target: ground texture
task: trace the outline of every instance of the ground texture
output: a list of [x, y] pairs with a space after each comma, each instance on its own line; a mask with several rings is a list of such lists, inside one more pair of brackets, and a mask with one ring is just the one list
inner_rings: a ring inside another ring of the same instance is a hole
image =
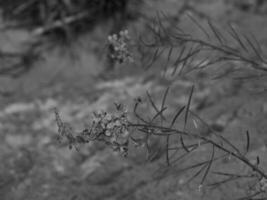
[[[59, 144], [57, 140], [57, 128], [55, 123], [53, 110], [56, 106], [61, 114], [63, 120], [71, 123], [75, 128], [80, 129], [89, 121], [93, 111], [102, 110], [109, 110], [113, 108], [113, 102], [121, 102], [133, 105], [135, 97], [143, 96], [148, 89], [156, 99], [164, 93], [167, 86], [172, 83], [168, 104], [171, 110], [178, 105], [186, 105], [191, 86], [195, 84], [195, 90], [192, 102], [192, 109], [196, 110], [201, 117], [211, 124], [220, 125], [222, 134], [238, 145], [243, 145], [240, 139], [248, 129], [251, 134], [251, 151], [248, 155], [253, 159], [257, 154], [261, 159], [261, 166], [267, 170], [267, 160], [266, 156], [267, 148], [266, 122], [267, 110], [267, 79], [261, 77], [250, 80], [227, 77], [220, 79], [213, 79], [217, 74], [212, 71], [205, 73], [193, 73], [187, 77], [173, 77], [165, 79], [161, 77], [158, 72], [152, 70], [145, 72], [140, 67], [133, 64], [126, 66], [120, 66], [113, 72], [102, 74], [103, 64], [102, 59], [89, 52], [97, 49], [97, 41], [103, 39], [99, 34], [104, 29], [100, 27], [89, 34], [81, 38], [81, 42], [73, 47], [78, 57], [73, 58], [68, 52], [63, 52], [57, 48], [44, 54], [44, 60], [37, 63], [33, 70], [17, 79], [6, 77], [0, 77], [0, 155], [0, 198], [4, 200], [37, 200], [114, 200], [127, 199], [131, 200], [168, 199], [230, 199], [234, 196], [240, 194], [240, 188], [233, 189], [233, 185], [226, 185], [204, 195], [198, 191], [197, 183], [185, 186], [183, 184], [187, 174], [167, 176], [160, 181], [155, 180], [155, 172], [162, 165], [161, 154], [152, 162], [146, 162], [146, 158], [142, 149], [130, 149], [129, 158], [122, 158], [101, 144], [90, 144], [80, 148], [78, 152], [74, 150], [69, 150], [66, 143]], [[219, 22], [232, 21], [237, 23], [245, 30], [253, 32], [265, 49], [267, 44], [266, 30], [266, 22], [267, 12], [262, 8], [262, 12], [254, 12], [254, 8], [245, 12], [222, 0], [204, 1], [195, 2], [195, 8]], [[3, 47], [10, 50], [18, 48], [23, 40], [28, 40], [27, 33], [20, 31], [7, 33], [1, 36], [1, 43]], [[175, 14], [177, 6], [176, 1], [166, 0], [163, 6], [161, 1], [146, 4], [150, 10], [146, 15], [153, 15], [156, 8]], [[209, 134], [205, 128], [198, 127], [201, 134]], [[232, 165], [238, 169], [239, 165]], [[160, 144], [154, 147], [161, 148]], [[227, 166], [221, 166], [222, 170]]]

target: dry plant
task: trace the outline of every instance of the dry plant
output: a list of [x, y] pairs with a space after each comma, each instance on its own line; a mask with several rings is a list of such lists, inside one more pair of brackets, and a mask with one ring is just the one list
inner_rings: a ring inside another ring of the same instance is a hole
[[[92, 124], [80, 132], [75, 132], [68, 123], [64, 123], [60, 117], [59, 112], [55, 111], [58, 128], [59, 136], [66, 139], [70, 147], [74, 146], [76, 149], [81, 144], [97, 141], [103, 142], [109, 146], [115, 151], [127, 156], [129, 144], [133, 143], [138, 147], [146, 148], [148, 161], [154, 153], [155, 149], [151, 148], [153, 138], [163, 138], [165, 142], [165, 165], [157, 171], [159, 180], [170, 175], [175, 176], [185, 174], [189, 171], [194, 174], [185, 182], [197, 181], [200, 190], [214, 189], [233, 181], [243, 182], [244, 196], [237, 199], [267, 199], [267, 173], [260, 165], [260, 158], [251, 159], [248, 155], [250, 148], [250, 135], [248, 131], [243, 134], [244, 142], [243, 148], [238, 146], [208, 125], [191, 107], [194, 90], [192, 85], [188, 99], [187, 104], [178, 108], [170, 119], [166, 117], [169, 88], [165, 90], [159, 107], [151, 94], [147, 92], [146, 100], [141, 98], [136, 99], [131, 113], [128, 112], [124, 105], [115, 104], [115, 113], [109, 113], [102, 111], [93, 114]], [[192, 15], [188, 16], [193, 23], [202, 33], [204, 37], [196, 37], [179, 27], [175, 27], [167, 30], [163, 23], [168, 17], [160, 13], [154, 22], [147, 26], [154, 36], [153, 40], [145, 41], [144, 37], [140, 37], [139, 44], [142, 48], [153, 52], [149, 59], [145, 56], [144, 67], [149, 70], [164, 52], [167, 56], [163, 70], [171, 69], [173, 75], [180, 74], [187, 74], [195, 70], [205, 69], [211, 66], [227, 64], [227, 62], [238, 61], [255, 70], [266, 74], [267, 68], [267, 61], [264, 57], [260, 46], [255, 38], [242, 33], [230, 24], [223, 32], [209, 19], [204, 27]], [[210, 135], [205, 135], [187, 130], [188, 121], [194, 119], [209, 129]], [[146, 103], [150, 104], [154, 113], [149, 116], [139, 111], [139, 107]], [[232, 163], [247, 167], [243, 174], [239, 168], [235, 170], [231, 167]], [[118, 47], [119, 58], [129, 55], [128, 50], [124, 52]], [[182, 119], [182, 127], [177, 126], [177, 122]], [[196, 159], [191, 159], [197, 155], [203, 155]], [[134, 115], [134, 119], [130, 118], [130, 114]], [[203, 147], [210, 151], [202, 151]], [[205, 55], [204, 59], [198, 60]], [[119, 62], [125, 61], [120, 58]], [[180, 161], [185, 162], [183, 166]], [[172, 61], [173, 56], [177, 57]], [[233, 69], [228, 73], [233, 73]]]
[[[158, 61], [162, 55], [167, 53], [167, 62], [164, 69], [166, 70], [169, 65], [173, 70], [172, 75], [176, 74], [189, 73], [195, 70], [201, 70], [211, 66], [221, 67], [230, 62], [235, 61], [244, 63], [253, 69], [259, 70], [263, 72], [267, 72], [267, 59], [265, 58], [260, 45], [253, 34], [244, 34], [233, 24], [228, 23], [228, 26], [223, 29], [214, 24], [208, 17], [205, 24], [200, 24], [193, 15], [193, 13], [189, 13], [186, 15], [191, 21], [193, 26], [194, 26], [202, 33], [200, 37], [195, 36], [191, 33], [187, 33], [182, 27], [176, 26], [172, 26], [172, 28], [166, 28], [163, 24], [164, 21], [170, 21], [168, 16], [163, 13], [159, 13], [154, 21], [153, 21], [146, 26], [154, 36], [152, 40], [146, 41], [146, 38], [141, 36], [140, 41], [141, 48], [145, 54], [145, 49], [153, 52], [149, 58], [146, 53], [146, 59], [144, 62], [145, 68], [148, 69], [153, 66], [154, 63]], [[178, 55], [172, 64], [171, 62], [171, 57]]]
[[[194, 179], [198, 179], [199, 190], [214, 189], [222, 185], [232, 181], [245, 180], [250, 184], [243, 186], [244, 190], [248, 191], [245, 197], [239, 199], [262, 199], [266, 198], [267, 188], [267, 174], [260, 166], [260, 158], [258, 157], [254, 160], [249, 159], [247, 155], [250, 149], [250, 132], [246, 132], [246, 138], [244, 148], [240, 149], [222, 135], [216, 132], [210, 127], [195, 113], [190, 108], [190, 103], [192, 98], [194, 86], [192, 87], [187, 105], [178, 108], [176, 113], [173, 113], [173, 118], [167, 122], [164, 112], [168, 109], [165, 104], [169, 89], [165, 91], [160, 108], [156, 106], [156, 102], [152, 99], [151, 95], [147, 92], [147, 99], [151, 106], [155, 110], [155, 114], [151, 116], [143, 116], [138, 109], [141, 104], [146, 103], [140, 98], [136, 98], [133, 113], [136, 118], [136, 122], [131, 121], [128, 112], [122, 104], [115, 104], [116, 110], [112, 113], [101, 111], [93, 114], [92, 124], [80, 132], [75, 132], [69, 124], [62, 121], [57, 110], [55, 112], [59, 135], [59, 139], [65, 139], [70, 148], [74, 147], [78, 150], [78, 145], [93, 142], [102, 142], [111, 147], [113, 151], [118, 152], [123, 156], [127, 156], [129, 144], [132, 143], [137, 147], [146, 149], [147, 155], [147, 160], [153, 160], [153, 154], [157, 153], [157, 149], [152, 148], [153, 137], [165, 138], [165, 161], [166, 165], [161, 167], [157, 172], [156, 178], [159, 180], [170, 176], [178, 176], [190, 170], [193, 174], [186, 182], [186, 185]], [[198, 133], [192, 133], [186, 130], [186, 126], [189, 119], [189, 115], [192, 115], [209, 127], [211, 134], [206, 137]], [[225, 162], [229, 164], [232, 162], [240, 163], [248, 167], [245, 173], [240, 173], [240, 169], [235, 171], [226, 169], [223, 171], [215, 169], [220, 165]], [[184, 121], [182, 130], [174, 126], [183, 113]], [[205, 159], [191, 160], [191, 157], [201, 152], [209, 155], [204, 155]], [[202, 152], [203, 147], [211, 150]], [[186, 160], [191, 161], [184, 166], [181, 162], [187, 163]]]

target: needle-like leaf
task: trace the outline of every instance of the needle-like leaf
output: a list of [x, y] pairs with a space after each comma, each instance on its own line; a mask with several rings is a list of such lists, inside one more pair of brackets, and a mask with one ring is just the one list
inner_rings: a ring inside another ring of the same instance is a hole
[[210, 36], [203, 26], [199, 23], [197, 21], [191, 14], [187, 14], [187, 15], [191, 20], [192, 22], [196, 24], [199, 29], [205, 34], [208, 39], [210, 39]]
[[185, 106], [181, 107], [175, 115], [171, 123], [170, 128], [172, 128], [175, 123], [177, 119], [185, 108]]
[[187, 124], [189, 111], [190, 110], [190, 106], [191, 102], [194, 89], [194, 84], [191, 88], [190, 94], [189, 97], [186, 108], [185, 116], [184, 123], [184, 131], [185, 129]]
[[249, 150], [250, 146], [250, 138], [249, 131], [246, 131], [246, 154]]
[[205, 181], [210, 170], [212, 164], [214, 160], [215, 150], [214, 144], [212, 147], [212, 153], [211, 158], [209, 162], [206, 170], [200, 184], [203, 185], [204, 181]]
[[231, 31], [229, 31], [229, 33], [240, 45], [244, 50], [248, 52], [248, 50], [244, 43], [243, 42], [240, 36], [242, 34], [237, 33], [237, 32], [234, 27], [230, 24], [229, 23], [229, 27]]
[[154, 101], [153, 100], [153, 99], [149, 92], [148, 91], [146, 92], [149, 100], [152, 106], [156, 112], [156, 114], [158, 114], [163, 118], [161, 119], [165, 120], [167, 119], [163, 116], [162, 112], [164, 111], [160, 111], [157, 107]]
[[221, 44], [223, 44], [225, 39], [223, 37], [219, 30], [218, 31], [217, 27], [214, 26], [210, 20], [208, 20], [208, 23], [215, 36], [220, 43]]
[[186, 152], [190, 152], [190, 151], [184, 143], [183, 137], [181, 135], [180, 137], [180, 141], [183, 148]]
[[164, 93], [162, 101], [161, 110], [165, 107], [165, 105], [167, 97], [170, 87], [167, 87], [167, 88]]

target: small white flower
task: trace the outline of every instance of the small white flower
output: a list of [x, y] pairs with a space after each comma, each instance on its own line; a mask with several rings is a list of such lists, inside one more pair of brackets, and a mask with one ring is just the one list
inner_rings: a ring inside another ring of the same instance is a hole
[[114, 124], [116, 125], [114, 126], [120, 127], [122, 125], [120, 121], [118, 120], [116, 120]]
[[107, 125], [107, 129], [113, 129], [115, 125], [114, 123], [108, 123]]
[[128, 130], [124, 130], [123, 134], [121, 135], [126, 138], [127, 137], [129, 136], [129, 131]]
[[267, 193], [267, 179], [266, 178], [262, 178], [260, 181], [260, 187], [262, 191], [266, 191]]
[[106, 114], [105, 119], [109, 121], [111, 121], [112, 117], [110, 114]]
[[112, 42], [113, 39], [112, 36], [109, 35], [108, 37], [108, 41], [111, 42]]
[[123, 30], [125, 31], [120, 31], [119, 34], [113, 34], [112, 36], [108, 36], [108, 40], [114, 51], [113, 53], [112, 51], [110, 57], [116, 61], [120, 62], [118, 63], [129, 62], [133, 62], [133, 58], [129, 51], [128, 50], [128, 46], [127, 42], [128, 42], [130, 38], [128, 32], [128, 30]]
[[106, 136], [110, 137], [112, 134], [110, 130], [106, 130], [105, 133]]

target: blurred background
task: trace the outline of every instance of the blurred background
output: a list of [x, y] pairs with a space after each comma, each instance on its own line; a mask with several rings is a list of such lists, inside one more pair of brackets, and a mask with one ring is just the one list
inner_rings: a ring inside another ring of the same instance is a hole
[[[267, 81], [265, 72], [247, 68], [244, 63], [233, 61], [222, 67], [212, 67], [205, 70], [171, 76], [162, 76], [167, 55], [161, 57], [147, 70], [141, 58], [152, 53], [148, 51], [142, 52], [136, 44], [140, 35], [150, 39], [155, 37], [148, 28], [161, 12], [167, 14], [170, 19], [163, 22], [166, 27], [179, 26], [193, 34], [200, 35], [200, 30], [188, 17], [188, 12], [200, 23], [210, 20], [219, 28], [229, 23], [235, 24], [244, 32], [253, 33], [258, 41], [265, 57], [267, 44], [267, 2], [260, 0], [116, 0], [14, 0], [10, 1], [0, 0], [0, 166], [0, 197], [4, 200], [51, 200], [76, 200], [163, 199], [230, 199], [244, 193], [243, 188], [234, 182], [230, 183], [204, 194], [197, 190], [198, 182], [182, 185], [190, 174], [178, 172], [174, 166], [170, 174], [157, 179], [157, 170], [164, 165], [162, 141], [155, 141], [152, 147], [157, 151], [151, 162], [146, 161], [145, 150], [131, 147], [128, 158], [122, 158], [102, 144], [90, 144], [80, 147], [79, 151], [69, 150], [67, 143], [57, 143], [57, 129], [53, 109], [58, 108], [64, 121], [68, 122], [77, 130], [82, 130], [84, 126], [89, 123], [93, 112], [100, 110], [112, 110], [115, 101], [126, 104], [131, 109], [135, 98], [146, 95], [147, 89], [159, 104], [167, 86], [171, 86], [168, 102], [170, 113], [179, 106], [186, 105], [191, 86], [196, 85], [191, 107], [205, 120], [237, 145], [242, 145], [241, 135], [248, 129], [251, 133], [251, 151], [248, 156], [253, 159], [256, 155], [260, 157], [262, 167], [267, 169], [266, 147], [267, 143], [266, 126], [267, 107], [266, 98]], [[119, 63], [112, 60], [109, 56], [108, 36], [117, 33], [122, 30], [128, 30], [131, 38], [134, 62]], [[204, 148], [202, 152], [192, 157], [191, 161], [178, 161], [178, 166], [201, 158], [208, 150]], [[189, 128], [202, 134], [209, 134], [205, 127], [200, 126], [195, 130], [192, 122]], [[229, 164], [234, 169], [241, 169], [240, 164]], [[233, 73], [233, 69], [243, 69], [240, 73]], [[147, 108], [148, 113], [154, 111]]]

